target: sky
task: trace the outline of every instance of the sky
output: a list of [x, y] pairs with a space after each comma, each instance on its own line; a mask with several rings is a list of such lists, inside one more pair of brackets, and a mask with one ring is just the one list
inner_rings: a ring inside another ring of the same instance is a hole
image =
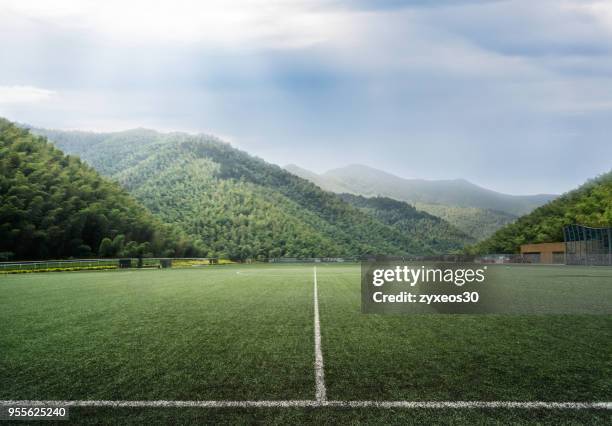
[[250, 153], [280, 165], [292, 163], [317, 172], [360, 162], [407, 178], [443, 179], [464, 178], [491, 189], [514, 194], [562, 193], [612, 168], [612, 1], [566, 0], [511, 1], [445, 0], [348, 0], [118, 1], [58, 0], [54, 1], [0, 0], [0, 117], [40, 127], [113, 131], [137, 127], [213, 134]]

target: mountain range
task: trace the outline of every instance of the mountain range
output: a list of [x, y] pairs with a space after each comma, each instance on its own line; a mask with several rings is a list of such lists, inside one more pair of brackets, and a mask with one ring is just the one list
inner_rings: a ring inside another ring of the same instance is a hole
[[[402, 178], [364, 166], [351, 166], [319, 175], [290, 165], [285, 170], [209, 136], [136, 129], [121, 132], [101, 133], [23, 128], [0, 118], [0, 259], [33, 259], [90, 256], [203, 256], [239, 259], [279, 257], [340, 257], [370, 254], [397, 255], [422, 255], [465, 252], [479, 253], [516, 251], [521, 243], [559, 241], [563, 224], [578, 223], [593, 226], [612, 225], [612, 172], [599, 176], [577, 189], [547, 202], [551, 195], [518, 196], [496, 193], [463, 180], [429, 181]], [[515, 216], [545, 203], [517, 220]], [[487, 238], [483, 229], [494, 234]]]
[[464, 179], [442, 180], [407, 179], [365, 165], [351, 165], [318, 174], [294, 165], [286, 165], [285, 169], [305, 179], [309, 180], [325, 190], [336, 193], [346, 193], [368, 197], [381, 196], [407, 202], [419, 209], [444, 219], [474, 238], [482, 239], [491, 234], [496, 230], [513, 221], [519, 216], [525, 214], [555, 198], [553, 194], [525, 195], [510, 195], [483, 188]]
[[[286, 257], [327, 257], [372, 254], [433, 254], [459, 250], [475, 240], [442, 219], [416, 210], [405, 203], [381, 206], [365, 206], [350, 202], [274, 165], [236, 149], [212, 136], [178, 133], [160, 133], [145, 129], [136, 129], [122, 132], [102, 133], [32, 129], [34, 133], [44, 136], [65, 152], [79, 157], [105, 177], [117, 183], [161, 221], [177, 228], [194, 239], [197, 246], [203, 248], [203, 255], [213, 257], [247, 258]], [[409, 228], [429, 230], [418, 234], [407, 232]]]

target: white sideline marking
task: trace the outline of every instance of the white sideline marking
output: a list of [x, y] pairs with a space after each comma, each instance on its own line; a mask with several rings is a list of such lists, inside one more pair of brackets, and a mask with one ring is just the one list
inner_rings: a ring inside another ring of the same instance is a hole
[[315, 265], [314, 267], [314, 323], [315, 357], [315, 381], [316, 385], [315, 396], [316, 401], [320, 403], [324, 403], [327, 401], [324, 377], [324, 366], [321, 345], [321, 337], [318, 298], [317, 279], [317, 270]]
[[612, 402], [574, 402], [520, 401], [378, 401], [374, 400], [364, 401], [330, 401], [308, 400], [279, 400], [241, 401], [218, 400], [202, 401], [177, 401], [155, 400], [148, 401], [94, 400], [1, 400], [0, 406], [28, 406], [71, 407], [111, 407], [118, 408], [161, 407], [176, 408], [187, 407], [200, 408], [280, 408], [303, 407], [375, 408], [438, 409], [498, 409], [603, 409], [608, 410], [612, 409]]
[[421, 408], [451, 409], [474, 408], [505, 408], [510, 409], [514, 408], [525, 409], [612, 409], [612, 402], [558, 402], [536, 401], [329, 401], [324, 405], [332, 407], [344, 407], [357, 408], [364, 407], [387, 408], [406, 408], [410, 409]]

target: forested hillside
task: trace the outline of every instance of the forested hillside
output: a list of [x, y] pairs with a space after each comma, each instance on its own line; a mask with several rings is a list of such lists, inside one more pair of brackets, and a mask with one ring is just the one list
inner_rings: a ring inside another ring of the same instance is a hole
[[339, 194], [342, 199], [385, 224], [390, 225], [398, 229], [406, 235], [412, 235], [427, 244], [438, 248], [443, 252], [448, 253], [461, 250], [466, 244], [476, 241], [469, 236], [438, 217], [418, 210], [412, 206], [404, 202], [385, 197], [375, 197], [369, 198], [348, 194]]
[[243, 258], [276, 257], [344, 256], [367, 254], [428, 254], [446, 252], [449, 242], [428, 238], [386, 224], [348, 204], [334, 194], [323, 191], [312, 183], [208, 136], [177, 133], [163, 134], [148, 130], [138, 129], [124, 132], [103, 134], [36, 130], [47, 135], [61, 148], [78, 155], [102, 173], [116, 180], [164, 222], [177, 224], [187, 233], [200, 239], [208, 256]]
[[496, 232], [493, 236], [472, 248], [475, 253], [514, 253], [518, 251], [521, 244], [530, 243], [553, 242], [563, 241], [563, 226], [570, 224], [579, 224], [596, 227], [612, 227], [612, 171], [589, 181], [577, 189], [567, 193], [526, 215]]
[[337, 193], [348, 193], [369, 197], [382, 196], [409, 203], [419, 209], [441, 218], [477, 240], [484, 239], [503, 226], [511, 222], [520, 215], [529, 212], [555, 197], [548, 194], [521, 196], [504, 194], [480, 187], [463, 179], [444, 180], [407, 179], [363, 165], [352, 165], [318, 174], [312, 172], [294, 165], [287, 165], [287, 170], [316, 184], [325, 190]]
[[75, 157], [67, 156], [44, 139], [15, 126], [6, 120], [0, 118], [0, 257], [4, 259], [34, 259], [93, 256], [129, 256], [148, 255], [189, 256], [201, 253], [183, 233], [163, 225], [141, 205], [116, 184], [102, 177], [93, 169]]
[[415, 208], [443, 219], [476, 240], [483, 240], [492, 235], [494, 232], [517, 219], [518, 217], [509, 213], [494, 210], [474, 207], [466, 207], [438, 204], [414, 203]]

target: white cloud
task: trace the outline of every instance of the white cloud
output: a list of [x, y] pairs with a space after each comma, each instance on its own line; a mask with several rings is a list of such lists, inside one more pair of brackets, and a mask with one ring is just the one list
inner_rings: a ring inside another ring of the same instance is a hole
[[0, 86], [0, 104], [19, 104], [36, 103], [48, 100], [57, 94], [55, 91], [29, 86]]
[[612, 3], [608, 0], [590, 0], [592, 1], [574, 2], [570, 2], [566, 1], [561, 4], [562, 8], [571, 12], [576, 12], [588, 15], [600, 24], [600, 28], [612, 34]]
[[[441, 2], [451, 7], [386, 7], [400, 2], [321, 0], [108, 0], [103, 2], [88, 0], [0, 0], [0, 86], [26, 82], [29, 86], [0, 87], [0, 116], [45, 127], [115, 130], [141, 126], [167, 130], [185, 130], [227, 135], [242, 148], [278, 163], [301, 162], [309, 168], [334, 168], [349, 162], [378, 161], [377, 167], [402, 168], [404, 156], [418, 156], [420, 165], [409, 174], [432, 178], [464, 177], [493, 184], [511, 192], [551, 192], [565, 190], [602, 167], [609, 167], [611, 125], [607, 116], [612, 109], [612, 1], [579, 0], [518, 0], [510, 2]], [[586, 149], [597, 153], [589, 162], [577, 165], [573, 159]], [[371, 153], [371, 141], [385, 141], [377, 159]], [[516, 163], [525, 179], [507, 179], [508, 174], [517, 174]], [[456, 157], [470, 151], [470, 161], [456, 162]], [[554, 179], [556, 187], [544, 187]]]
[[199, 43], [217, 46], [233, 46], [250, 47], [255, 46], [291, 48], [308, 46], [322, 42], [336, 33], [339, 23], [335, 14], [314, 6], [312, 2], [277, 0], [239, 0], [235, 1], [213, 0], [202, 1], [196, 0], [157, 1], [147, 0], [108, 0], [103, 2], [87, 0], [59, 0], [52, 2], [44, 2], [29, 0], [0, 0], [0, 11], [42, 22], [46, 22], [66, 31], [81, 30], [125, 43], [168, 42]]

